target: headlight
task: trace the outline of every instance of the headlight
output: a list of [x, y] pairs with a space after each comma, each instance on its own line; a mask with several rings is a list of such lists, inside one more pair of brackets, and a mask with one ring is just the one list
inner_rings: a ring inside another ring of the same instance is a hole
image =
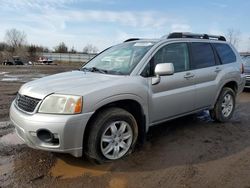
[[43, 101], [38, 112], [43, 113], [62, 114], [76, 114], [81, 113], [83, 104], [82, 97], [80, 96], [63, 95], [59, 94], [54, 94], [47, 96]]

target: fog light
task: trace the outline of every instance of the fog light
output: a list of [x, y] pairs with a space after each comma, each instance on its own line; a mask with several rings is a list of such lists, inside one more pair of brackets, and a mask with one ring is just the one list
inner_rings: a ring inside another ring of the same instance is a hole
[[42, 129], [44, 130], [39, 130], [37, 133], [37, 137], [42, 141], [48, 143], [52, 143], [53, 139], [54, 139], [54, 137], [52, 133], [50, 131], [46, 130]]

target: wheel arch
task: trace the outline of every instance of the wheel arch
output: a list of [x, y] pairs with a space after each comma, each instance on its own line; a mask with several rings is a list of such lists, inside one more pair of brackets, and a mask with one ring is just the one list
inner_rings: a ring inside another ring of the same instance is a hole
[[221, 89], [225, 87], [231, 88], [235, 93], [236, 95], [238, 90], [238, 85], [236, 81], [230, 81], [225, 84], [224, 85]]
[[122, 100], [118, 100], [103, 104], [101, 107], [99, 104], [99, 108], [96, 109], [93, 115], [89, 119], [84, 132], [83, 139], [83, 148], [85, 148], [90, 132], [91, 129], [90, 128], [91, 124], [96, 117], [100, 112], [105, 110], [109, 108], [115, 107], [123, 109], [131, 113], [135, 118], [137, 122], [138, 128], [138, 136], [137, 145], [141, 145], [144, 143], [147, 130], [147, 126], [146, 113], [141, 103], [136, 100], [132, 99], [120, 99]]
[[229, 80], [227, 81], [223, 84], [222, 85], [219, 89], [214, 102], [213, 107], [215, 105], [216, 101], [217, 101], [220, 94], [223, 88], [227, 87], [232, 89], [235, 93], [236, 95], [238, 91], [238, 83], [236, 81], [232, 80]]

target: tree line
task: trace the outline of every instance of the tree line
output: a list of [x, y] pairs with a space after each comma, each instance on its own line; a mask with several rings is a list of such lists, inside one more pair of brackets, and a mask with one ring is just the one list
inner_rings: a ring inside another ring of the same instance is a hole
[[[44, 52], [67, 53], [77, 53], [77, 49], [76, 51], [74, 47], [69, 48], [64, 42], [61, 42], [51, 50], [47, 47], [42, 46], [33, 44], [28, 44], [27, 40], [27, 36], [25, 32], [24, 31], [20, 31], [14, 28], [6, 31], [5, 35], [4, 42], [0, 42], [0, 61], [2, 61], [6, 59], [12, 59], [13, 56], [18, 56], [23, 59], [25, 60], [29, 60], [33, 61], [37, 59], [38, 54], [40, 54]], [[84, 53], [96, 53], [98, 52], [98, 48], [91, 44], [87, 44], [83, 49], [81, 52]]]
[[[60, 42], [58, 46], [54, 47], [54, 51], [52, 52], [61, 53], [77, 53], [77, 51], [73, 48], [75, 47], [73, 47], [69, 49], [65, 43], [64, 42]], [[83, 49], [82, 52], [85, 53], [96, 53], [98, 52], [98, 48], [91, 44], [87, 44]]]

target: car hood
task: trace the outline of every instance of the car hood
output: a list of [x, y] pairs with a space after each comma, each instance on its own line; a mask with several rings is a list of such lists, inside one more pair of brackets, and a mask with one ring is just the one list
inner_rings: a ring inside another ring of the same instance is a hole
[[[30, 96], [35, 98], [42, 99], [46, 96], [52, 93], [71, 94], [80, 95], [84, 95], [84, 91], [86, 93], [92, 91], [90, 90], [96, 89], [104, 85], [103, 83], [106, 82], [110, 82], [119, 79], [123, 78], [125, 76], [110, 75], [97, 73], [78, 71], [73, 71], [69, 72], [61, 73], [35, 80], [27, 83], [22, 86], [19, 91], [20, 94]], [[76, 91], [81, 91], [80, 93]], [[77, 88], [81, 87], [81, 89]]]

